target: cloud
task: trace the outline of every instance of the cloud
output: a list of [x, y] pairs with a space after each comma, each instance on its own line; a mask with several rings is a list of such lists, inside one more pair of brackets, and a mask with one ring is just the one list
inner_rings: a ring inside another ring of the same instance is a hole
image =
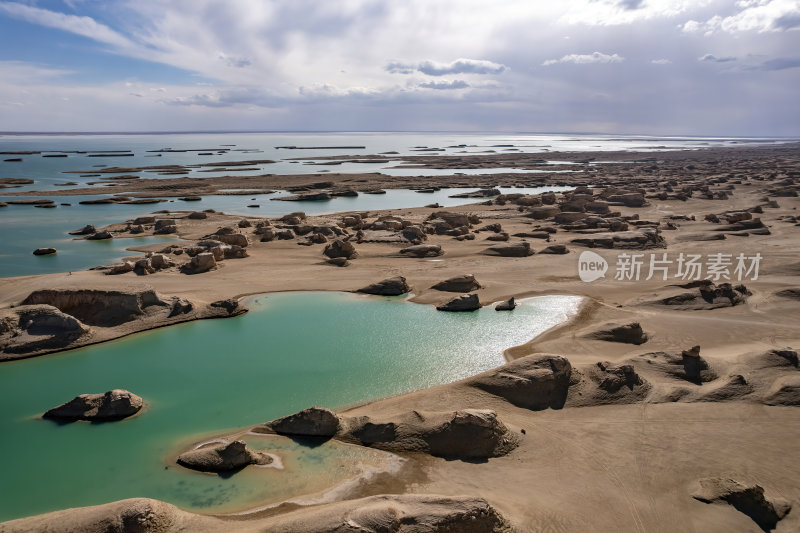
[[615, 53], [611, 55], [605, 54], [597, 51], [590, 54], [571, 54], [562, 56], [560, 59], [551, 59], [547, 60], [542, 63], [543, 66], [548, 66], [560, 63], [587, 64], [591, 64], [598, 63], [602, 64], [613, 63], [621, 63], [626, 59]]
[[695, 33], [702, 32], [708, 36], [720, 31], [732, 34], [754, 31], [758, 33], [787, 31], [800, 29], [800, 3], [796, 0], [751, 0], [737, 2], [737, 6], [741, 9], [738, 13], [728, 16], [715, 15], [704, 22], [693, 20], [687, 21], [682, 27], [682, 31], [686, 33]]
[[4, 61], [0, 60], [0, 72], [2, 72], [2, 81], [23, 85], [31, 83], [40, 83], [50, 81], [55, 78], [74, 73], [68, 70], [50, 68], [41, 66], [27, 62], [19, 61]]
[[405, 63], [394, 61], [386, 65], [385, 70], [391, 73], [410, 74], [416, 71], [432, 76], [439, 76], [455, 74], [476, 74], [480, 75], [501, 73], [509, 69], [505, 65], [486, 60], [467, 59], [461, 58], [449, 63], [443, 63], [427, 60], [415, 64], [411, 63]]
[[634, 10], [642, 8], [643, 4], [644, 4], [644, 0], [618, 0], [617, 3], [618, 6], [626, 10]]
[[453, 80], [451, 81], [443, 80], [440, 81], [433, 81], [420, 83], [417, 87], [439, 90], [448, 90], [468, 88], [471, 86], [465, 80]]
[[562, 2], [567, 8], [565, 13], [560, 17], [560, 21], [569, 24], [581, 24], [589, 26], [615, 26], [632, 24], [636, 22], [671, 18], [681, 14], [694, 7], [701, 7], [708, 2], [704, 0], [589, 0]]
[[252, 61], [246, 58], [236, 57], [230, 56], [223, 53], [219, 53], [218, 58], [229, 66], [237, 68], [243, 68], [252, 65]]
[[698, 61], [703, 62], [707, 62], [722, 63], [736, 61], [736, 57], [729, 56], [727, 57], [717, 57], [711, 54], [706, 54], [698, 58]]
[[663, 58], [659, 59], [654, 59], [650, 61], [652, 65], [653, 64], [660, 65], [665, 65], [670, 64], [673, 62], [669, 59]]
[[12, 17], [28, 22], [58, 29], [80, 35], [104, 43], [123, 48], [131, 47], [132, 43], [129, 39], [105, 25], [99, 23], [90, 17], [70, 15], [13, 2], [0, 2], [0, 11]]
[[800, 67], [800, 58], [776, 58], [763, 62], [758, 68], [759, 70], [770, 71], [775, 71], [796, 68]]

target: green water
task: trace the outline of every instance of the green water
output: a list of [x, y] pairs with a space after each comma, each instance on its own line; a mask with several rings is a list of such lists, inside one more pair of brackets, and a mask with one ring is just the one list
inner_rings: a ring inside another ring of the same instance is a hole
[[[162, 329], [81, 350], [0, 364], [0, 521], [69, 507], [91, 505], [132, 497], [152, 497], [197, 511], [228, 511], [304, 494], [337, 482], [331, 472], [346, 477], [366, 464], [381, 463], [376, 452], [332, 443], [315, 449], [283, 443], [274, 448], [287, 465], [286, 470], [246, 470], [228, 478], [191, 472], [174, 465], [174, 456], [189, 444], [213, 434], [274, 419], [315, 404], [335, 408], [455, 380], [503, 364], [502, 350], [525, 342], [575, 313], [579, 299], [568, 295], [526, 299], [510, 314], [487, 308], [471, 313], [444, 313], [399, 299], [336, 293], [279, 293], [250, 299], [251, 312], [237, 318], [196, 322]], [[142, 396], [150, 405], [141, 415], [121, 422], [102, 424], [76, 423], [61, 426], [36, 416], [80, 393], [104, 391], [122, 387]]]

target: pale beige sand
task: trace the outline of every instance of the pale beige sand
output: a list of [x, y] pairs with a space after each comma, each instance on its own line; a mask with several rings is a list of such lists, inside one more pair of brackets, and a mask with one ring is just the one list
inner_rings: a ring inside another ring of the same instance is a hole
[[[580, 407], [580, 388], [570, 392], [566, 409], [533, 412], [458, 382], [353, 408], [345, 414], [388, 417], [404, 411], [479, 408], [493, 409], [511, 430], [526, 432], [518, 448], [506, 456], [479, 462], [440, 459], [418, 454], [407, 454], [412, 466], [394, 477], [365, 484], [348, 498], [387, 493], [461, 495], [484, 498], [520, 532], [549, 531], [701, 532], [762, 531], [752, 520], [729, 505], [707, 505], [690, 497], [697, 478], [720, 476], [763, 485], [768, 497], [782, 497], [795, 507], [774, 531], [800, 530], [800, 488], [795, 448], [800, 439], [800, 410], [795, 406], [767, 406], [760, 403], [762, 374], [753, 359], [760, 353], [800, 345], [800, 306], [797, 300], [774, 295], [778, 290], [800, 286], [799, 226], [779, 218], [798, 215], [799, 198], [776, 198], [781, 207], [759, 214], [772, 235], [731, 236], [718, 242], [678, 242], [680, 236], [709, 232], [717, 226], [703, 220], [705, 214], [752, 207], [763, 202], [768, 181], [737, 184], [729, 200], [651, 201], [651, 207], [619, 209], [655, 222], [668, 215], [695, 215], [696, 221], [677, 221], [678, 230], [662, 232], [669, 248], [652, 250], [657, 253], [762, 253], [759, 280], [744, 282], [753, 293], [745, 304], [723, 309], [689, 311], [642, 304], [668, 292], [669, 280], [581, 282], [577, 276], [577, 256], [583, 248], [568, 243], [578, 235], [558, 230], [551, 243], [567, 243], [571, 254], [507, 258], [479, 254], [490, 244], [480, 232], [475, 241], [456, 242], [452, 237], [431, 236], [427, 242], [441, 244], [447, 253], [436, 261], [398, 257], [399, 244], [357, 244], [359, 255], [346, 269], [323, 264], [320, 246], [298, 246], [294, 240], [252, 244], [249, 258], [224, 261], [218, 270], [190, 277], [171, 270], [144, 277], [83, 272], [0, 280], [0, 306], [19, 303], [32, 290], [47, 287], [151, 287], [162, 293], [207, 302], [235, 296], [285, 290], [353, 290], [384, 278], [403, 274], [412, 286], [416, 303], [441, 303], [454, 295], [429, 289], [436, 281], [470, 272], [485, 286], [477, 292], [484, 304], [507, 298], [539, 294], [577, 294], [589, 300], [575, 320], [507, 353], [513, 359], [540, 352], [566, 356], [575, 368], [586, 370], [599, 361], [622, 362], [650, 351], [679, 352], [697, 344], [722, 381], [730, 374], [741, 374], [758, 388], [755, 395], [724, 402], [654, 403], [666, 392], [684, 384], [643, 367], [636, 370], [654, 386], [648, 398], [635, 404]], [[282, 509], [236, 518], [205, 518], [180, 512], [180, 521], [158, 531], [309, 531], [326, 523], [324, 508], [301, 509], [289, 515]], [[587, 339], [583, 336], [605, 322], [640, 322], [650, 339], [641, 346]], [[509, 206], [469, 206], [447, 210], [480, 214], [483, 224], [498, 221], [510, 233], [531, 229], [531, 221]], [[98, 511], [89, 510], [0, 525], [0, 531], [20, 531], [45, 524], [64, 526]], [[205, 221], [179, 223], [181, 237], [192, 239], [211, 232], [225, 222], [220, 214]], [[742, 172], [733, 149], [715, 172], [696, 172], [704, 177]], [[797, 148], [767, 161], [780, 168], [798, 170]], [[421, 221], [432, 209], [392, 210], [404, 218]], [[615, 257], [620, 251], [594, 250], [607, 257]], [[547, 244], [531, 238], [534, 249], [541, 250]], [[302, 513], [313, 522], [293, 522]], [[315, 220], [338, 220], [338, 216], [325, 216]]]

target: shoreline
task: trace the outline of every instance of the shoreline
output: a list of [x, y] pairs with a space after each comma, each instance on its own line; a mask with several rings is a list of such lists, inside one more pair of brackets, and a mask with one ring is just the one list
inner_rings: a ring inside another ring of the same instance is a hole
[[[433, 283], [464, 273], [475, 274], [480, 302], [494, 302], [512, 296], [567, 294], [584, 298], [577, 312], [569, 321], [504, 351], [507, 364], [479, 376], [344, 408], [335, 413], [349, 424], [363, 416], [378, 423], [408, 424], [405, 413], [490, 408], [519, 441], [517, 449], [481, 462], [447, 459], [423, 451], [401, 452], [421, 478], [398, 476], [364, 487], [359, 496], [367, 498], [385, 497], [411, 512], [425, 512], [425, 494], [450, 499], [466, 494], [483, 499], [521, 533], [559, 524], [561, 530], [658, 530], [665, 514], [680, 513], [680, 528], [701, 528], [708, 531], [748, 530], [752, 519], [730, 507], [704, 504], [690, 497], [692, 483], [704, 476], [730, 477], [743, 483], [758, 483], [770, 499], [776, 494], [800, 506], [795, 467], [786, 444], [800, 439], [800, 384], [794, 367], [775, 354], [800, 346], [800, 310], [791, 291], [800, 288], [800, 252], [797, 251], [799, 155], [796, 146], [670, 152], [664, 163], [639, 163], [625, 171], [630, 179], [611, 175], [619, 170], [608, 170], [595, 185], [602, 188], [642, 189], [646, 205], [612, 205], [636, 237], [655, 227], [664, 242], [639, 248], [590, 247], [575, 241], [601, 238], [604, 228], [579, 228], [566, 221], [524, 216], [537, 208], [513, 203], [474, 204], [438, 210], [432, 207], [371, 211], [369, 219], [387, 214], [421, 225], [440, 211], [476, 215], [482, 220], [471, 228], [475, 240], [458, 240], [452, 235], [428, 234], [425, 244], [438, 244], [446, 251], [439, 262], [401, 257], [399, 247], [411, 245], [392, 242], [354, 243], [359, 255], [347, 268], [324, 264], [322, 246], [296, 246], [298, 240], [250, 242], [248, 258], [224, 260], [218, 270], [191, 276], [165, 271], [138, 278], [134, 274], [123, 275], [134, 286], [146, 284], [160, 293], [186, 298], [201, 294], [206, 301], [299, 289], [353, 292], [354, 289], [390, 276], [405, 275], [414, 293], [412, 302], [437, 306], [458, 293], [443, 293], [430, 288]], [[614, 280], [611, 269], [605, 279], [588, 284], [577, 278], [578, 255], [586, 250], [597, 252], [613, 266], [620, 254], [759, 253], [764, 257], [758, 279], [742, 281], [750, 294], [705, 300], [696, 288], [680, 286], [681, 280]], [[504, 392], [487, 392], [481, 381], [493, 372], [513, 373], [549, 354], [563, 356], [571, 367], [563, 405], [541, 409], [523, 406]], [[247, 530], [284, 527], [288, 531], [314, 530], [323, 512], [336, 517], [366, 504], [349, 496], [342, 502], [257, 514], [244, 519], [197, 515], [156, 504], [161, 514], [190, 523], [199, 531]], [[570, 253], [503, 258], [484, 254], [491, 232], [474, 230], [498, 222], [508, 234], [532, 234], [552, 225], [549, 243], [536, 237], [510, 237], [509, 242], [528, 241], [538, 253], [551, 244], [564, 244]], [[0, 306], [16, 303], [33, 288], [57, 287], [64, 276], [54, 275], [0, 279]], [[89, 520], [91, 513], [114, 513], [111, 507], [73, 510], [0, 524], [11, 531], [58, 519]], [[641, 344], [601, 340], [594, 335], [611, 324], [638, 322], [648, 338]], [[178, 221], [180, 237], [197, 241], [223, 223], [234, 223], [240, 217], [215, 214], [206, 221]], [[678, 373], [672, 360], [699, 344], [699, 357], [712, 373], [695, 382]], [[120, 284], [116, 277], [94, 271], [75, 273], [66, 289], [90, 285], [101, 289]], [[606, 381], [629, 365], [638, 379], [612, 392], [603, 388]], [[343, 214], [309, 217], [309, 225], [335, 224]], [[778, 526], [789, 530], [800, 525], [800, 513], [789, 513]], [[576, 193], [556, 194], [556, 206], [567, 206]], [[761, 225], [725, 221], [758, 219]], [[707, 165], [726, 150], [727, 158]], [[712, 214], [723, 220], [714, 222], [704, 217]], [[689, 188], [688, 198], [674, 197]], [[246, 294], [236, 288], [248, 284]]]

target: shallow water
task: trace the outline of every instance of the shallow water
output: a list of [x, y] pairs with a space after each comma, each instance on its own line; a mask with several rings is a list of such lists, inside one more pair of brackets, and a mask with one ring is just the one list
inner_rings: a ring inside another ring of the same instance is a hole
[[[331, 447], [311, 450], [297, 446], [277, 451], [291, 471], [256, 471], [225, 478], [188, 471], [174, 465], [173, 456], [204, 436], [267, 421], [313, 405], [336, 408], [460, 379], [503, 364], [502, 350], [525, 342], [576, 313], [579, 297], [549, 296], [522, 300], [514, 312], [496, 312], [490, 307], [471, 313], [441, 313], [431, 306], [412, 304], [401, 300], [342, 293], [275, 293], [250, 299], [251, 312], [236, 318], [195, 322], [156, 330], [112, 342], [56, 355], [0, 364], [0, 521], [68, 507], [92, 505], [130, 497], [152, 497], [199, 511], [228, 511], [264, 500], [287, 498], [319, 489], [384, 459], [361, 449]], [[144, 413], [127, 421], [103, 424], [76, 423], [61, 425], [36, 418], [44, 411], [81, 393], [104, 391], [122, 387], [142, 396], [149, 405]], [[330, 478], [336, 464], [343, 465], [338, 479]], [[262, 474], [273, 480], [264, 488]]]
[[[136, 252], [125, 252], [129, 247], [176, 240], [176, 236], [114, 239], [105, 241], [88, 241], [70, 236], [67, 232], [91, 224], [100, 227], [165, 209], [180, 210], [197, 210], [212, 209], [223, 212], [248, 216], [279, 217], [294, 211], [303, 211], [310, 215], [347, 211], [363, 211], [418, 207], [434, 203], [447, 207], [484, 201], [483, 198], [460, 199], [450, 198], [451, 195], [478, 190], [475, 188], [451, 188], [429, 193], [420, 193], [410, 190], [389, 190], [384, 194], [361, 194], [356, 197], [339, 197], [326, 201], [289, 202], [271, 200], [277, 197], [290, 195], [284, 191], [269, 195], [215, 195], [203, 197], [201, 201], [187, 202], [175, 199], [167, 202], [146, 205], [116, 204], [80, 205], [79, 201], [101, 198], [104, 196], [46, 196], [56, 202], [72, 204], [52, 209], [42, 209], [27, 205], [10, 205], [0, 210], [0, 230], [3, 246], [0, 250], [0, 277], [5, 277], [75, 271], [111, 263]], [[503, 193], [515, 192], [529, 194], [551, 191], [568, 190], [572, 187], [554, 186], [550, 187], [500, 188]], [[31, 251], [41, 247], [55, 247], [58, 254], [47, 256], [33, 256]], [[247, 205], [258, 205], [254, 209]]]
[[[233, 161], [270, 160], [276, 162], [247, 165], [259, 170], [240, 172], [200, 172], [200, 168], [191, 169], [190, 176], [211, 177], [227, 175], [292, 174], [315, 174], [324, 171], [353, 173], [378, 171], [394, 164], [376, 163], [345, 163], [335, 166], [302, 164], [310, 157], [335, 156], [344, 160], [353, 155], [375, 155], [384, 152], [396, 152], [400, 155], [484, 155], [488, 151], [516, 150], [527, 153], [545, 153], [553, 151], [661, 150], [769, 142], [784, 142], [785, 139], [749, 139], [544, 134], [424, 133], [238, 133], [216, 134], [121, 135], [92, 135], [0, 136], [0, 152], [23, 151], [38, 151], [50, 153], [57, 151], [130, 150], [133, 156], [119, 156], [89, 157], [88, 153], [79, 154], [71, 153], [65, 158], [44, 158], [43, 154], [23, 155], [0, 155], [0, 177], [33, 179], [37, 182], [11, 191], [64, 189], [55, 184], [73, 181], [84, 187], [87, 182], [98, 181], [100, 177], [82, 177], [78, 174], [65, 174], [64, 171], [93, 171], [98, 165], [128, 167], [167, 165], [189, 165]], [[364, 146], [364, 149], [337, 149], [287, 150], [278, 146], [322, 147], [341, 146]], [[150, 178], [169, 177], [146, 171], [138, 175]], [[166, 148], [177, 150], [196, 150], [191, 152], [151, 152]], [[441, 152], [418, 151], [418, 147], [441, 148]], [[21, 157], [23, 162], [3, 162], [4, 159]], [[212, 155], [198, 155], [200, 149], [207, 149]], [[217, 153], [222, 149], [233, 150], [225, 153]]]

